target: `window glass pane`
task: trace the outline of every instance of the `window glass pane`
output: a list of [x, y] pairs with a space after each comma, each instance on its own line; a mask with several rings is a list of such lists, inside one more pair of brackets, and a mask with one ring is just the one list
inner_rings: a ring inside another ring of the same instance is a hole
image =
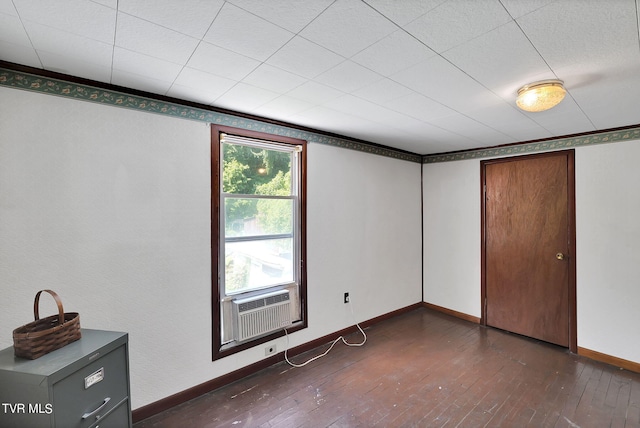
[[225, 199], [225, 237], [232, 237], [257, 236], [263, 235], [282, 234], [288, 234], [292, 233], [293, 223], [293, 199], [239, 198], [233, 198], [229, 197]]
[[227, 243], [225, 245], [225, 293], [232, 293], [286, 283], [293, 282], [293, 238], [280, 239]]
[[291, 161], [293, 153], [235, 144], [222, 144], [223, 168], [223, 193], [262, 195], [273, 195], [286, 196], [291, 194]]

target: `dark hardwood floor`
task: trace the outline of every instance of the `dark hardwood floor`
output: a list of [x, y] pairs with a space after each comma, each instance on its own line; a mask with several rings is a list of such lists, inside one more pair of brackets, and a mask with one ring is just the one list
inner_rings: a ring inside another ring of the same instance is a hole
[[[362, 348], [347, 347], [340, 343], [326, 356], [302, 368], [293, 368], [284, 361], [246, 378], [137, 423], [136, 428], [161, 427], [494, 427], [640, 427], [640, 375], [569, 353], [566, 349], [461, 320], [429, 309], [418, 309], [372, 326], [366, 330], [368, 341]], [[301, 362], [325, 350], [319, 348], [291, 359], [295, 362]], [[354, 343], [361, 339], [358, 333], [347, 338]]]

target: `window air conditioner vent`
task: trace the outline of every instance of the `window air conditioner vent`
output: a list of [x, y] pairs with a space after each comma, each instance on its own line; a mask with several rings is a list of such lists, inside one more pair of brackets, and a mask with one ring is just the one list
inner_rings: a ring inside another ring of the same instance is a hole
[[288, 290], [281, 290], [275, 292], [248, 298], [238, 299], [233, 299], [234, 340], [241, 342], [281, 329], [291, 324], [290, 305], [290, 296]]

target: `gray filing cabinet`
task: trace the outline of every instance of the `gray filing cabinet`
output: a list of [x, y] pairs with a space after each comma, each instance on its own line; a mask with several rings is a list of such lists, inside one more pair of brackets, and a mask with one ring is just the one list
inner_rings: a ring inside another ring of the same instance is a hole
[[123, 428], [132, 426], [130, 396], [128, 347], [128, 333], [82, 329], [82, 338], [35, 360], [16, 358], [12, 347], [0, 351], [0, 427], [33, 428], [45, 427], [68, 428], [106, 428], [110, 427]]

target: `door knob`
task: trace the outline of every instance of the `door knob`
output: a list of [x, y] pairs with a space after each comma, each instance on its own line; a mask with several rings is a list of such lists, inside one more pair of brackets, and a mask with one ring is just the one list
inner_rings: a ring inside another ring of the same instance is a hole
[[556, 254], [556, 258], [559, 260], [564, 260], [565, 257], [563, 253], [560, 252]]

